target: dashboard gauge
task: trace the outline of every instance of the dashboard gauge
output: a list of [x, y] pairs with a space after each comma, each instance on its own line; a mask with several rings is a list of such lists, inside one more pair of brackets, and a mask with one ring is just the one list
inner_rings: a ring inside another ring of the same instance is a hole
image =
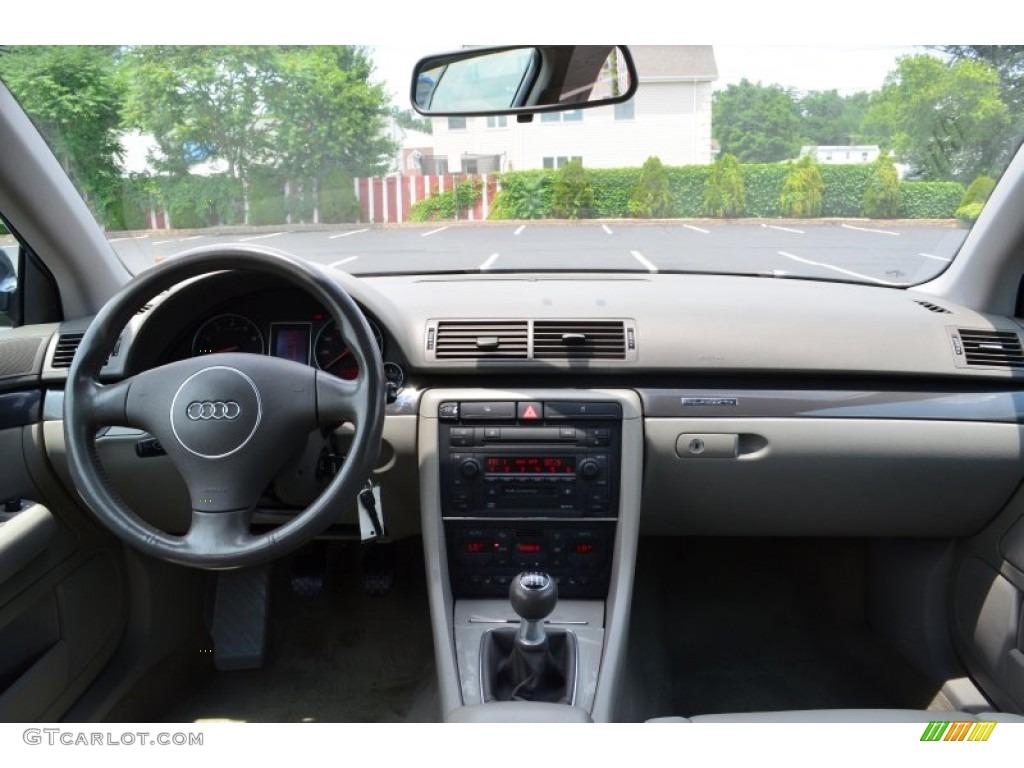
[[386, 381], [394, 386], [396, 390], [401, 388], [404, 383], [404, 371], [398, 364], [391, 362], [384, 362], [383, 368]]
[[[349, 380], [357, 378], [358, 372], [358, 366], [349, 346], [342, 336], [334, 320], [330, 321], [322, 327], [317, 335], [314, 345], [314, 355], [317, 366], [322, 370], [340, 378]], [[378, 326], [372, 321], [367, 320], [379, 349], [383, 353], [383, 336]]]
[[223, 314], [212, 318], [204, 323], [195, 334], [192, 347], [192, 356], [198, 356], [216, 353], [239, 352], [258, 354], [264, 354], [264, 339], [259, 329], [253, 321], [241, 315], [235, 314]]

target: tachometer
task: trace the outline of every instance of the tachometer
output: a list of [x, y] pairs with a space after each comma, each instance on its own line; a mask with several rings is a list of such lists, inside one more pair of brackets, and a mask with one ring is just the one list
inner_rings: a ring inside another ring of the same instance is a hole
[[[357, 378], [358, 373], [358, 366], [349, 346], [342, 336], [335, 322], [331, 320], [320, 329], [314, 344], [314, 355], [317, 366], [322, 370], [340, 378], [349, 380]], [[379, 349], [383, 354], [383, 336], [378, 326], [372, 321], [368, 321]]]
[[259, 329], [253, 321], [241, 315], [235, 314], [223, 314], [212, 318], [204, 323], [195, 334], [192, 347], [192, 355], [197, 356], [215, 353], [240, 352], [259, 354], [264, 354], [264, 339]]

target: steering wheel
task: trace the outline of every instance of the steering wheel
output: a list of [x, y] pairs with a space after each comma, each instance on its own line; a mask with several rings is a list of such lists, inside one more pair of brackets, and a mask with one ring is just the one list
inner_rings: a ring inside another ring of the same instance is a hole
[[[275, 249], [239, 245], [198, 247], [140, 274], [102, 308], [83, 337], [69, 371], [64, 407], [64, 428], [70, 472], [80, 496], [105, 525], [128, 544], [148, 554], [186, 566], [223, 569], [255, 565], [283, 555], [315, 537], [335, 521], [343, 504], [351, 503], [377, 462], [383, 426], [385, 391], [382, 363], [368, 322], [350, 296], [320, 268]], [[107, 385], [100, 382], [101, 370], [127, 322], [146, 301], [186, 279], [221, 270], [253, 271], [278, 276], [304, 289], [326, 307], [351, 349], [360, 372], [355, 380], [343, 380], [309, 366], [275, 357], [237, 353], [212, 354], [170, 363]], [[98, 428], [117, 425], [140, 428], [157, 438], [185, 482], [191, 501], [191, 526], [183, 536], [171, 535], [146, 523], [123, 502], [105, 475], [95, 446]], [[318, 427], [335, 426], [347, 422], [356, 428], [346, 462], [316, 500], [289, 522], [260, 535], [249, 532], [251, 514], [268, 482]]]

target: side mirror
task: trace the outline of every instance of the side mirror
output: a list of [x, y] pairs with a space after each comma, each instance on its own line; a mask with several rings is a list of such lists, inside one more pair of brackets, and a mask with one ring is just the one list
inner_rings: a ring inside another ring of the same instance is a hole
[[633, 59], [626, 46], [514, 46], [506, 47], [466, 49], [423, 58], [414, 69], [411, 91], [411, 103], [418, 113], [430, 116], [459, 116], [525, 114], [580, 109], [619, 103], [632, 98], [638, 85]]

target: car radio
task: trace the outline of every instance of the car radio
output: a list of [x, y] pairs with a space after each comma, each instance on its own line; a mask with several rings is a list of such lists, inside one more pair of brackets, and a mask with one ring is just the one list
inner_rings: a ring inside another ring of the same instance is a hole
[[622, 411], [619, 403], [584, 401], [464, 401], [439, 404], [441, 495], [454, 593], [463, 595], [505, 596], [511, 579], [523, 569], [547, 570], [559, 583], [559, 589], [565, 596], [602, 597], [607, 588], [618, 503]]

